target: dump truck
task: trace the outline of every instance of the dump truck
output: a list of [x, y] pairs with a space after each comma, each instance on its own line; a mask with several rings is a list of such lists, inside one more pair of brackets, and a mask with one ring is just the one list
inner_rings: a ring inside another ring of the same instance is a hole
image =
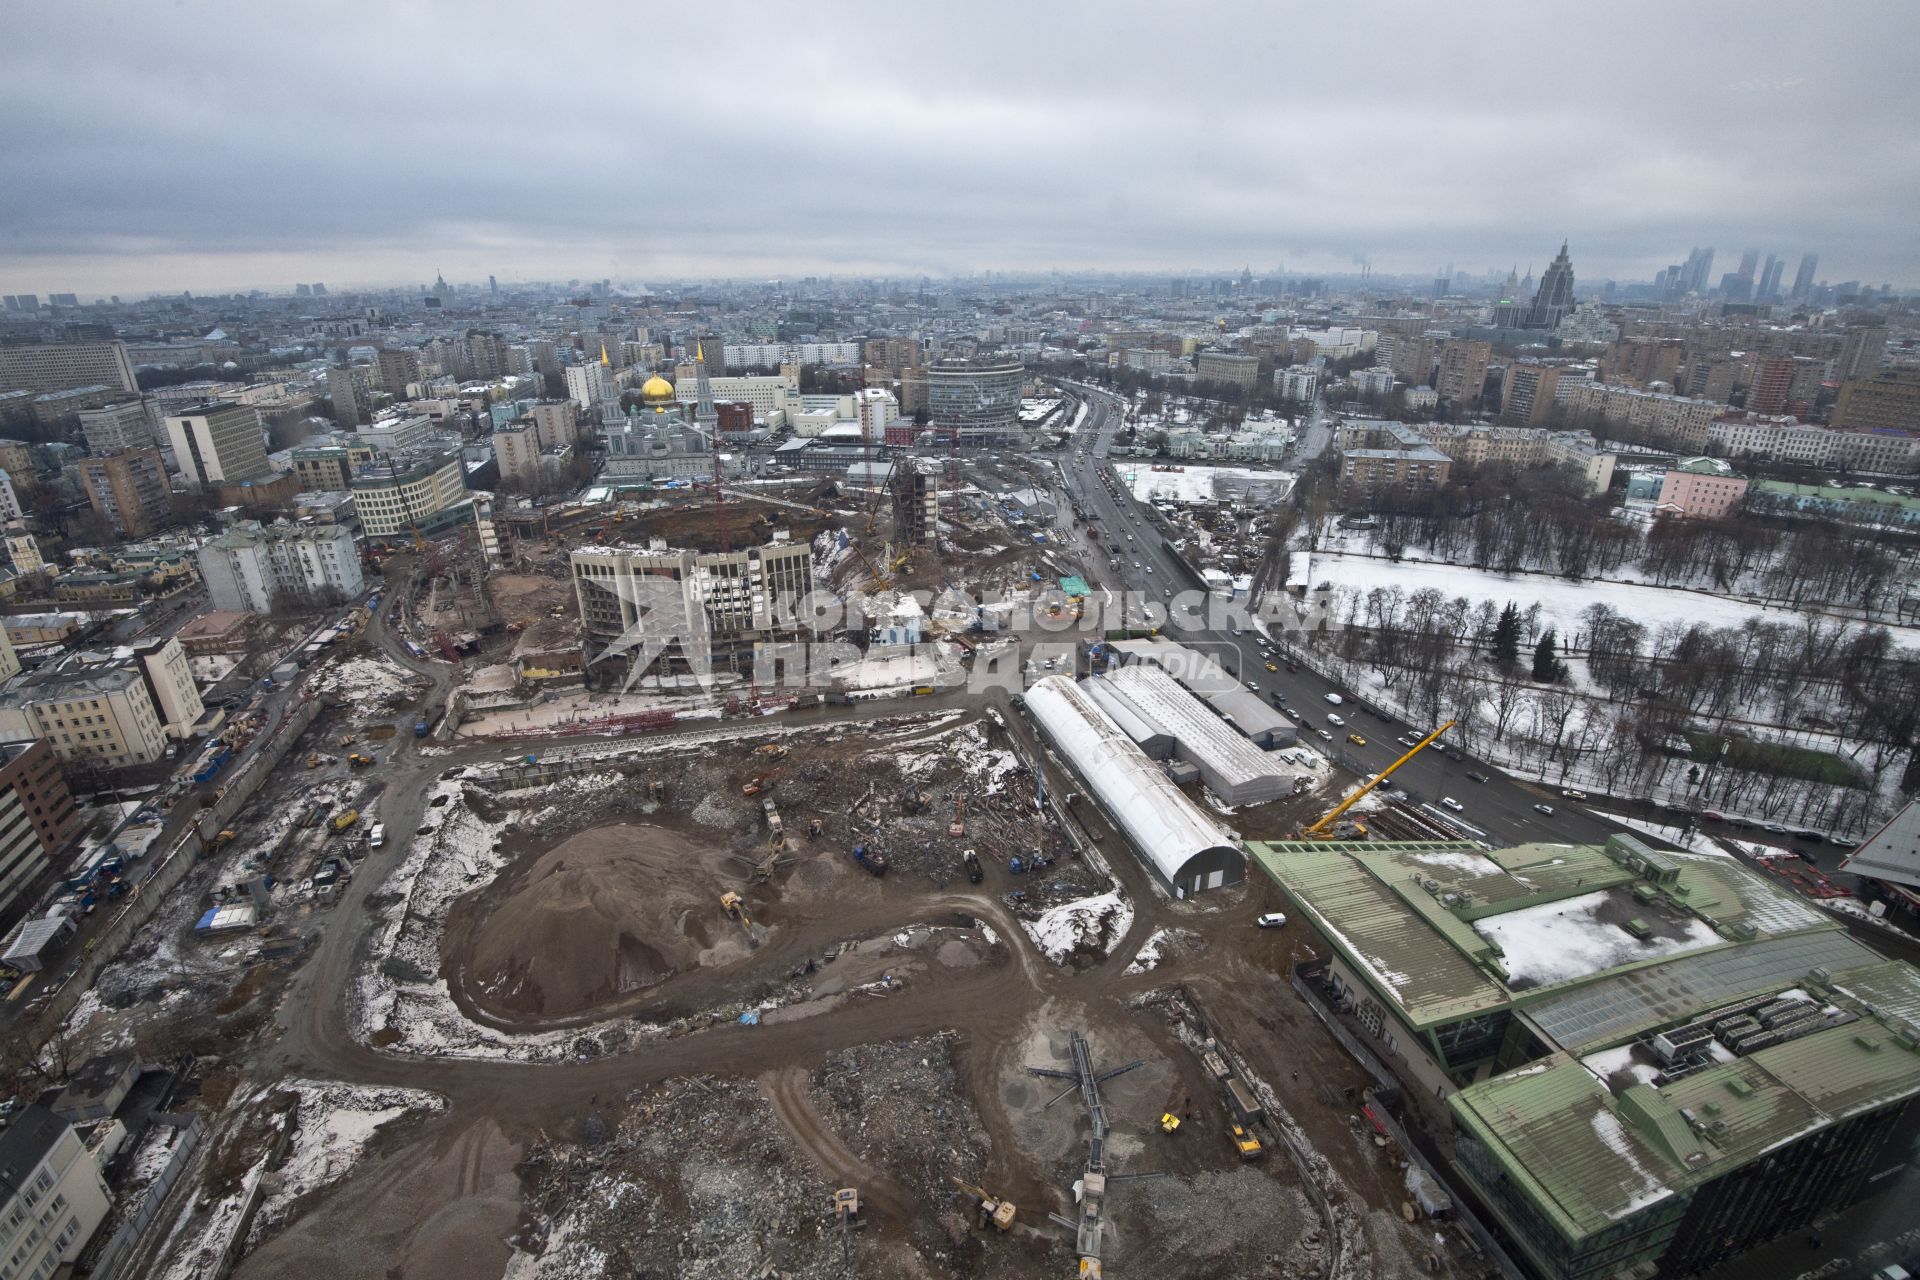
[[983, 872], [979, 858], [975, 849], [969, 848], [963, 852], [963, 862], [966, 874], [970, 883], [975, 884], [981, 883], [983, 879]]
[[1264, 1157], [1264, 1149], [1258, 1138], [1238, 1123], [1230, 1126], [1229, 1135], [1242, 1161], [1253, 1161]]
[[874, 851], [870, 851], [863, 845], [855, 845], [852, 850], [853, 859], [876, 877], [884, 876], [888, 868], [888, 862], [884, 854]]
[[344, 832], [355, 824], [359, 819], [360, 815], [357, 809], [347, 809], [334, 817], [331, 824], [332, 830], [337, 833]]

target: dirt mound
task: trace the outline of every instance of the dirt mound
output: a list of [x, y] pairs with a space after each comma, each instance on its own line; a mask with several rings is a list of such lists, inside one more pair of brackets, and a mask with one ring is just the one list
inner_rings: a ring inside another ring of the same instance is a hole
[[618, 825], [593, 829], [571, 837], [536, 860], [480, 929], [470, 968], [470, 987], [488, 1004], [505, 1011], [553, 1016], [578, 1012], [657, 983], [686, 968], [732, 960], [746, 953], [745, 935], [718, 910], [719, 887], [698, 871], [706, 851], [693, 842], [657, 827]]

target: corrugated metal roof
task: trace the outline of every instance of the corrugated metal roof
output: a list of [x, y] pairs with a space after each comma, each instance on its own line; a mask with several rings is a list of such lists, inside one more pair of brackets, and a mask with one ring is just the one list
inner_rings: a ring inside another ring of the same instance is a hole
[[1817, 966], [1833, 972], [1879, 961], [1880, 957], [1836, 927], [1824, 930], [1681, 956], [1665, 962], [1597, 979], [1569, 990], [1558, 991], [1526, 1003], [1525, 1014], [1549, 1041], [1579, 1054], [1623, 1042], [1645, 1032], [1752, 994], [1802, 981]]
[[1172, 782], [1069, 677], [1051, 676], [1039, 680], [1024, 693], [1029, 713], [1082, 776], [1137, 849], [1150, 860], [1166, 882], [1173, 883], [1189, 860], [1216, 848], [1240, 852], [1234, 837], [1191, 802]]
[[[1447, 1022], [1508, 1002], [1506, 992], [1383, 883], [1353, 851], [1380, 845], [1249, 844], [1248, 851], [1344, 954], [1347, 959], [1373, 976], [1378, 986], [1398, 1003], [1415, 1027]], [[1433, 843], [1418, 847], [1436, 851], [1478, 852], [1471, 843]]]
[[1668, 1085], [1634, 1084], [1616, 1095], [1576, 1060], [1562, 1053], [1463, 1090], [1449, 1101], [1461, 1125], [1480, 1139], [1541, 1210], [1572, 1240], [1600, 1231], [1671, 1194], [1687, 1192], [1781, 1146], [1849, 1117], [1920, 1094], [1920, 1052], [1899, 1046], [1881, 1023], [1865, 1019], [1823, 1030], [1702, 1070]]

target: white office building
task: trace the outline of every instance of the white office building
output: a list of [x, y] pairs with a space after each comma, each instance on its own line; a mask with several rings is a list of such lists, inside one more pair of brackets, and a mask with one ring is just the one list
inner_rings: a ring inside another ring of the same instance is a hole
[[197, 553], [200, 572], [215, 610], [269, 614], [278, 607], [297, 608], [357, 597], [364, 588], [358, 553], [351, 533], [345, 526], [330, 524], [295, 525], [281, 522], [271, 526], [246, 523], [204, 544]]

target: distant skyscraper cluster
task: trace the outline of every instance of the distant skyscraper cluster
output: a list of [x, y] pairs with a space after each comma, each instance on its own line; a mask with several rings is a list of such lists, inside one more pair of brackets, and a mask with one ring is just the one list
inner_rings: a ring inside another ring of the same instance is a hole
[[1715, 250], [1711, 247], [1694, 247], [1685, 263], [1670, 266], [1655, 276], [1656, 286], [1663, 297], [1673, 301], [1690, 295], [1704, 297], [1716, 292], [1723, 301], [1741, 303], [1771, 303], [1785, 300], [1800, 301], [1813, 294], [1818, 255], [1810, 252], [1802, 257], [1790, 291], [1783, 296], [1782, 289], [1786, 259], [1769, 252], [1762, 263], [1760, 249], [1745, 250], [1738, 268], [1721, 276], [1716, 289], [1711, 276]]

